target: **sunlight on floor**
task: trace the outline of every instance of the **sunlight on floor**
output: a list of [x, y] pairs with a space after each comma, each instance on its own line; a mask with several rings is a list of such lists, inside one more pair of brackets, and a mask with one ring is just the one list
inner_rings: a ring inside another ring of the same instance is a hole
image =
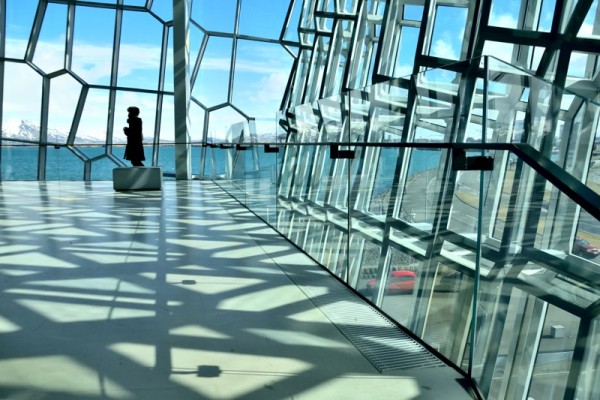
[[[0, 370], [4, 373], [0, 374], [0, 386], [7, 387], [19, 387], [27, 381], [27, 389], [23, 393], [32, 392], [34, 397], [24, 397], [28, 399], [45, 398], [43, 394], [36, 394], [36, 392], [47, 393], [63, 393], [67, 396], [96, 396], [100, 393], [104, 393], [112, 399], [133, 399], [133, 394], [113, 380], [99, 374], [99, 372], [67, 356], [55, 355], [13, 359], [0, 360]], [[24, 372], [28, 375], [23, 376]]]

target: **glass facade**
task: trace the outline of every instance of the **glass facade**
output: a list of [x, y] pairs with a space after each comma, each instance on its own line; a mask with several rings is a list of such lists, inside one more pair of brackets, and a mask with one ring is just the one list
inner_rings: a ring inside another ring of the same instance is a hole
[[177, 169], [191, 159], [187, 178], [212, 179], [331, 272], [470, 376], [486, 399], [595, 399], [599, 397], [600, 229], [599, 77], [600, 15], [598, 0], [558, 1], [374, 0], [216, 1], [62, 1], [0, 0], [0, 70], [1, 126], [0, 180], [108, 180], [113, 167], [124, 164], [122, 127], [128, 105], [142, 108], [147, 164], [161, 165], [168, 176], [182, 178]]

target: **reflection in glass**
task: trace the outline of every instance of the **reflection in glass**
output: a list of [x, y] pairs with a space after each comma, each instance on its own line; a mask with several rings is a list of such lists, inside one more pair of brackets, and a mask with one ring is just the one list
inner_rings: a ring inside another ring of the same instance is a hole
[[578, 382], [576, 397], [578, 399], [592, 400], [600, 396], [600, 320], [597, 316], [590, 325], [589, 334], [586, 339], [587, 344], [586, 348], [586, 352], [583, 360], [581, 372]]
[[469, 331], [470, 304], [472, 299], [473, 281], [472, 277], [463, 274], [439, 262], [437, 266], [436, 279], [430, 296], [428, 310], [424, 318], [421, 337], [430, 345], [455, 362], [459, 361], [466, 350], [463, 346]]
[[[390, 248], [389, 252], [384, 270], [381, 276], [382, 280], [379, 286], [384, 286], [379, 290], [383, 290], [383, 296], [381, 304], [381, 308], [389, 315], [404, 326], [410, 326], [416, 313], [415, 309], [417, 297], [417, 292], [422, 273], [421, 264], [415, 259], [409, 255], [394, 248]], [[371, 280], [367, 285], [375, 286], [375, 281]]]
[[349, 256], [351, 260], [358, 260], [352, 264], [352, 269], [350, 274], [353, 287], [368, 298], [374, 301], [377, 294], [375, 280], [378, 275], [379, 266], [381, 254], [381, 247], [367, 240], [362, 236], [358, 234], [353, 234], [352, 237], [349, 250]]
[[380, 150], [380, 156], [377, 161], [377, 174], [372, 185], [373, 189], [368, 209], [370, 213], [381, 216], [385, 216], [388, 208], [393, 187], [394, 172], [395, 164], [399, 154], [399, 149], [386, 147]]
[[567, 388], [570, 366], [573, 359], [573, 352], [576, 346], [576, 341], [580, 319], [554, 306], [549, 305], [543, 326], [542, 335], [533, 370], [533, 374], [528, 394], [529, 398], [555, 400], [563, 399]]

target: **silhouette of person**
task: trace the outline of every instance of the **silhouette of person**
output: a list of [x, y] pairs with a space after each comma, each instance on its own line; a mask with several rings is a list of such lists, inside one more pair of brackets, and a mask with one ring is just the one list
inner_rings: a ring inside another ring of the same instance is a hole
[[140, 111], [138, 107], [132, 106], [127, 109], [128, 113], [128, 117], [127, 121], [129, 126], [123, 128], [124, 133], [127, 137], [127, 143], [124, 155], [124, 159], [129, 160], [133, 166], [145, 166], [142, 162], [145, 158], [143, 144], [142, 125], [142, 121], [139, 115]]

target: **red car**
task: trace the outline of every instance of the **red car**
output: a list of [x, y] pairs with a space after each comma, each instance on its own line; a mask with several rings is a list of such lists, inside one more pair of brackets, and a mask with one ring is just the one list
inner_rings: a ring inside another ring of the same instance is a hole
[[587, 258], [593, 258], [600, 254], [600, 249], [597, 247], [591, 244], [586, 240], [580, 237], [576, 237], [573, 244], [573, 248], [572, 252], [577, 255]]
[[[389, 278], [388, 278], [386, 282], [386, 294], [409, 294], [413, 292], [415, 284], [416, 278], [416, 273], [412, 271], [403, 270], [391, 271]], [[376, 279], [371, 279], [367, 284], [367, 291], [372, 294], [375, 288]]]

